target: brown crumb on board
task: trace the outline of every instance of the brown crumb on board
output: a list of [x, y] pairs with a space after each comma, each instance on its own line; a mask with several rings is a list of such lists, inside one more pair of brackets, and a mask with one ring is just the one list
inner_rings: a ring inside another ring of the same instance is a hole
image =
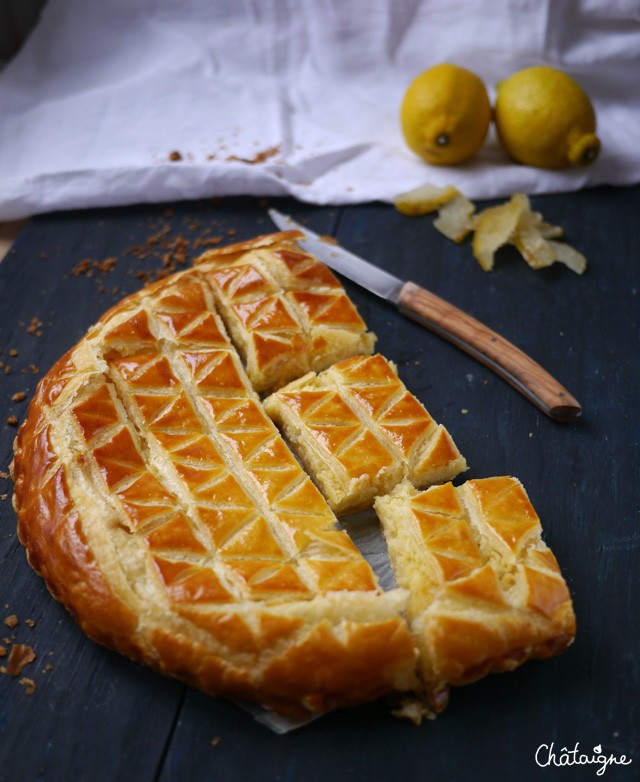
[[33, 695], [37, 687], [35, 681], [30, 678], [24, 677], [19, 680], [19, 684], [25, 687], [25, 691], [26, 695]]
[[91, 273], [91, 263], [90, 259], [82, 259], [72, 268], [71, 273], [74, 276], [79, 276], [85, 274]]
[[220, 244], [223, 240], [223, 236], [212, 236], [214, 237], [202, 238], [198, 238], [194, 240], [193, 245], [194, 248], [214, 246]]
[[37, 317], [33, 317], [30, 324], [27, 328], [27, 332], [34, 335], [39, 337], [42, 336], [41, 328], [44, 324]]
[[20, 391], [22, 392], [17, 392], [13, 394], [11, 398], [13, 402], [21, 402], [25, 400], [27, 396], [26, 392]]
[[102, 274], [106, 274], [113, 270], [117, 264], [117, 257], [108, 257], [101, 260], [95, 260], [88, 258], [83, 259], [80, 261], [72, 268], [71, 273], [74, 276], [78, 276], [85, 275], [89, 277], [93, 275], [93, 270], [96, 270]]
[[117, 258], [113, 257], [109, 257], [100, 261], [96, 261], [94, 265], [101, 273], [107, 273], [113, 270], [117, 263]]
[[20, 644], [14, 644], [11, 649], [7, 663], [7, 673], [12, 676], [18, 676], [26, 666], [35, 660], [36, 656], [34, 651], [31, 646]]
[[7, 627], [11, 628], [15, 628], [19, 622], [18, 618], [15, 614], [11, 614], [4, 619], [4, 623]]

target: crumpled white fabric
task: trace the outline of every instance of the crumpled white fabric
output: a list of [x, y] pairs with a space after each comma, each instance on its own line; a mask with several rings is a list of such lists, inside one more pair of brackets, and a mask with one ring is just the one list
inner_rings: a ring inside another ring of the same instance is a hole
[[[35, 30], [15, 59], [0, 72], [0, 219], [11, 219], [51, 210], [228, 195], [291, 195], [310, 203], [339, 205], [391, 199], [398, 193], [429, 181], [455, 185], [470, 198], [500, 197], [519, 190], [529, 193], [568, 191], [601, 184], [628, 184], [640, 181], [640, 6], [632, 0], [349, 0], [104, 0], [49, 0]], [[543, 62], [566, 70], [584, 86], [596, 106], [603, 152], [589, 168], [550, 172], [512, 164], [491, 137], [474, 161], [459, 167], [439, 168], [422, 163], [404, 144], [397, 117], [402, 97], [411, 79], [428, 66], [448, 60], [475, 70], [490, 87], [521, 67]]]

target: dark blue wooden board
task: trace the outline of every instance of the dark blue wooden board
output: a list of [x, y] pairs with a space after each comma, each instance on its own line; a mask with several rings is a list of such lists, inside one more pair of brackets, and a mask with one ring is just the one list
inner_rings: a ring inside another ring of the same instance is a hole
[[[21, 673], [37, 683], [31, 696], [16, 678], [0, 674], [0, 782], [225, 780], [427, 780], [595, 780], [598, 766], [539, 767], [535, 759], [537, 747], [553, 744], [558, 757], [563, 748], [631, 757], [631, 765], [606, 767], [605, 780], [632, 780], [640, 777], [638, 569], [640, 497], [637, 458], [640, 425], [639, 187], [534, 197], [531, 202], [550, 221], [564, 226], [567, 240], [588, 256], [590, 269], [583, 278], [558, 265], [535, 273], [511, 249], [500, 250], [494, 272], [484, 273], [473, 259], [468, 241], [458, 247], [434, 231], [431, 216], [408, 218], [381, 204], [344, 208], [318, 208], [283, 199], [268, 202], [390, 271], [428, 287], [506, 336], [555, 375], [584, 405], [583, 419], [572, 425], [554, 423], [488, 369], [350, 283], [345, 284], [371, 329], [379, 335], [378, 349], [397, 363], [404, 382], [451, 431], [470, 465], [468, 478], [511, 473], [521, 479], [542, 519], [545, 538], [558, 557], [574, 598], [578, 622], [577, 641], [564, 655], [456, 690], [444, 715], [419, 727], [391, 717], [385, 701], [331, 714], [285, 736], [275, 735], [236, 705], [209, 697], [159, 676], [89, 641], [30, 569], [16, 535], [10, 481], [0, 477], [0, 553], [0, 638], [32, 646], [38, 658]], [[193, 258], [202, 251], [197, 239], [220, 237], [223, 244], [272, 231], [263, 199], [225, 199], [47, 215], [32, 220], [0, 267], [0, 388], [3, 416], [0, 420], [0, 471], [7, 472], [15, 428], [4, 421], [13, 414], [21, 421], [38, 379], [107, 308], [154, 276], [164, 263]], [[110, 272], [93, 266], [106, 258], [117, 259]], [[20, 620], [13, 630], [1, 623], [11, 613]], [[10, 400], [19, 390], [28, 393], [25, 403]]]

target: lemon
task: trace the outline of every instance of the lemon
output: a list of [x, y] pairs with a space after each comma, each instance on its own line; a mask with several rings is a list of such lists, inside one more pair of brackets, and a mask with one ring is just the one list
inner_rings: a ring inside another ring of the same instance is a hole
[[596, 134], [596, 117], [591, 101], [580, 85], [566, 73], [548, 66], [534, 66], [518, 71], [497, 85], [494, 118], [498, 137], [503, 147], [514, 160], [523, 164], [546, 169], [559, 169], [571, 165], [578, 166], [587, 164], [596, 159], [600, 149], [600, 142]]
[[451, 63], [443, 63], [428, 69], [416, 77], [409, 86], [403, 98], [400, 114], [401, 126], [405, 140], [410, 149], [427, 162], [434, 165], [454, 165], [466, 161], [476, 153], [485, 140], [491, 120], [491, 106], [485, 85], [477, 75], [466, 69]]

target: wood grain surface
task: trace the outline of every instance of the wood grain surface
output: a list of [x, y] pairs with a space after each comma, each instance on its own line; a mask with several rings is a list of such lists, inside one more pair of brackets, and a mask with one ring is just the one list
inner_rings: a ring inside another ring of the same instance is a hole
[[454, 245], [434, 230], [431, 217], [409, 218], [382, 204], [337, 209], [307, 206], [288, 199], [268, 203], [402, 278], [414, 280], [495, 330], [539, 362], [581, 401], [583, 416], [571, 426], [553, 421], [482, 364], [355, 286], [344, 283], [369, 326], [379, 335], [378, 350], [397, 363], [403, 382], [450, 431], [470, 465], [466, 478], [511, 474], [521, 479], [542, 520], [545, 540], [556, 554], [573, 596], [578, 620], [577, 642], [562, 656], [454, 690], [446, 713], [418, 727], [392, 717], [385, 701], [328, 715], [284, 736], [275, 735], [236, 704], [209, 697], [153, 673], [87, 640], [29, 567], [16, 535], [8, 471], [16, 429], [39, 379], [109, 306], [161, 273], [181, 268], [204, 249], [272, 231], [264, 199], [229, 199], [52, 214], [30, 220], [0, 266], [0, 391], [4, 402], [0, 433], [0, 646], [29, 645], [37, 656], [18, 676], [0, 673], [0, 781], [9, 782], [237, 780], [384, 782], [402, 778], [419, 781], [568, 780], [596, 779], [597, 766], [540, 767], [534, 758], [542, 744], [591, 754], [597, 745], [608, 755], [631, 757], [630, 766], [609, 765], [603, 779], [636, 780], [640, 771], [639, 603], [640, 497], [636, 457], [640, 432], [639, 186], [532, 198], [532, 205], [552, 223], [564, 226], [567, 239], [588, 257], [591, 266], [582, 278], [560, 265], [533, 272], [511, 247], [498, 252], [495, 270], [486, 274], [473, 259], [469, 243]]

